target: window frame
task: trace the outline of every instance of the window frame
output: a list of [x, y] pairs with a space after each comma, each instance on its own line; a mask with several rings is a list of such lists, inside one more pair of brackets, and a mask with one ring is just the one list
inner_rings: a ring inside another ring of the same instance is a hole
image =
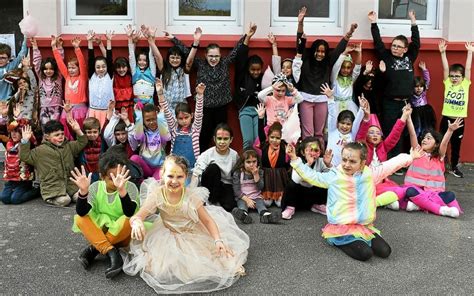
[[[442, 38], [442, 13], [444, 5], [442, 0], [428, 0], [427, 9], [427, 20], [417, 20], [416, 23], [418, 26], [420, 33], [423, 37], [434, 38]], [[392, 37], [402, 34], [406, 35], [410, 35], [410, 25], [411, 23], [409, 19], [381, 19], [377, 18], [377, 23], [383, 36]], [[374, 11], [378, 13], [380, 0], [374, 1]]]
[[[305, 17], [304, 25], [305, 31], [311, 32], [311, 35], [340, 35], [343, 33], [343, 29], [341, 25], [341, 19], [344, 14], [344, 1], [338, 0], [329, 0], [329, 18], [315, 17]], [[271, 0], [271, 9], [270, 28], [274, 34], [279, 34], [294, 35], [297, 29], [297, 11], [294, 17], [281, 17], [278, 15], [279, 11], [279, 1], [287, 1], [285, 0]]]
[[242, 34], [243, 30], [243, 26], [242, 24], [244, 12], [244, 0], [231, 0], [231, 16], [179, 16], [179, 0], [169, 0], [165, 2], [167, 6], [166, 13], [166, 29], [173, 32], [175, 34], [192, 34], [197, 26], [201, 27], [207, 34], [222, 34], [224, 26], [226, 34]]
[[127, 15], [76, 15], [76, 0], [61, 0], [61, 15], [62, 33], [83, 33], [91, 28], [97, 32], [104, 32], [107, 30], [114, 30], [118, 32], [122, 31], [125, 26], [129, 24], [134, 24], [136, 19], [136, 8], [137, 0], [127, 0]]

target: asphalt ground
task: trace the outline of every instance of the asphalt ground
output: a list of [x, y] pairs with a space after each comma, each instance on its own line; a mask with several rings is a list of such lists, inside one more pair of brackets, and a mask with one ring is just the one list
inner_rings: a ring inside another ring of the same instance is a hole
[[[463, 167], [465, 178], [459, 179], [447, 175], [448, 189], [454, 191], [465, 212], [459, 219], [441, 217], [421, 212], [396, 212], [385, 209], [378, 210], [376, 225], [382, 232], [382, 236], [392, 246], [392, 255], [387, 259], [373, 258], [366, 262], [359, 262], [350, 258], [339, 250], [328, 245], [321, 237], [321, 228], [327, 223], [324, 216], [310, 212], [296, 212], [294, 218], [277, 225], [260, 224], [240, 225], [250, 236], [251, 241], [246, 269], [248, 274], [231, 287], [212, 294], [225, 295], [271, 295], [275, 294], [292, 295], [327, 294], [335, 295], [358, 294], [385, 294], [474, 295], [474, 289], [474, 242], [474, 199], [472, 195], [474, 187], [474, 167]], [[105, 257], [100, 257], [95, 265], [88, 271], [83, 269], [77, 258], [87, 243], [81, 235], [72, 233], [71, 228], [75, 207], [57, 208], [48, 206], [41, 200], [37, 199], [21, 205], [0, 205], [0, 295], [76, 295], [150, 295], [155, 293], [139, 276], [133, 277], [121, 274], [112, 280], [106, 280], [104, 272], [109, 263]], [[252, 213], [254, 221], [258, 221], [257, 213]]]

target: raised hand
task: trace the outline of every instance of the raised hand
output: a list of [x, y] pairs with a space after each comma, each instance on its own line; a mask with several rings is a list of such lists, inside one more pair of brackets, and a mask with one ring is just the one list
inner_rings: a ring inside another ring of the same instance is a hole
[[261, 103], [259, 103], [256, 108], [257, 113], [259, 118], [262, 119], [265, 117], [265, 105]]
[[384, 61], [382, 59], [379, 63], [379, 69], [381, 73], [384, 73], [386, 70], [386, 65]]
[[276, 43], [276, 36], [271, 32], [269, 32], [267, 38], [270, 44], [272, 44], [272, 45]]
[[414, 148], [412, 147], [410, 150], [410, 155], [413, 159], [417, 159], [420, 158], [425, 155], [425, 153], [421, 147], [421, 146], [418, 145], [418, 146]]
[[25, 141], [30, 141], [31, 138], [33, 134], [32, 129], [30, 125], [25, 125], [27, 126], [22, 127], [21, 132], [22, 130], [22, 139]]
[[421, 70], [425, 71], [427, 70], [426, 63], [424, 61], [420, 61], [418, 65], [418, 66]]
[[370, 118], [370, 105], [367, 99], [365, 98], [363, 93], [358, 97], [360, 109], [361, 107], [364, 112], [364, 119], [367, 120]]
[[162, 80], [157, 77], [155, 80], [155, 87], [158, 95], [162, 95], [163, 93], [163, 84]]
[[36, 39], [35, 37], [31, 37], [30, 39], [30, 43], [31, 43], [33, 49], [37, 49], [38, 48]]
[[87, 41], [93, 41], [95, 37], [95, 32], [92, 30], [88, 30], [86, 37]]
[[147, 39], [151, 40], [155, 40], [157, 28], [155, 27], [149, 27], [147, 28], [147, 32], [148, 36]]
[[370, 11], [368, 14], [368, 18], [371, 23], [375, 23], [377, 20], [377, 15], [375, 11]]
[[291, 160], [295, 160], [297, 159], [296, 150], [293, 144], [289, 143], [291, 144], [287, 144], [286, 149], [286, 153], [289, 157]]
[[354, 51], [359, 53], [362, 52], [362, 42], [361, 42], [357, 44], [354, 44]]
[[105, 36], [106, 38], [106, 40], [112, 40], [114, 35], [114, 31], [112, 30], [106, 30]]
[[402, 117], [406, 119], [411, 116], [413, 110], [411, 106], [411, 104], [407, 103], [402, 109]]
[[323, 83], [325, 84], [322, 84], [320, 88], [321, 90], [321, 94], [322, 94], [326, 95], [329, 99], [333, 99], [334, 92], [329, 86], [327, 83]]
[[164, 33], [164, 37], [170, 40], [174, 38], [174, 35], [170, 33], [167, 31], [161, 31]]
[[331, 161], [332, 163], [333, 154], [331, 149], [326, 149], [326, 150], [323, 156], [323, 161], [327, 168], [332, 166]]
[[63, 45], [64, 41], [61, 36], [58, 36], [54, 39], [56, 39], [56, 44], [57, 48], [63, 48]]
[[474, 52], [474, 43], [472, 42], [466, 42], [465, 45], [465, 49], [466, 47], [467, 51], [472, 52]]
[[135, 31], [132, 26], [133, 25], [128, 24], [130, 25], [127, 25], [124, 29], [126, 34], [129, 39], [133, 38], [134, 34], [135, 36]]
[[30, 66], [30, 61], [29, 57], [23, 57], [21, 61], [21, 63], [24, 69], [25, 68], [29, 68]]
[[416, 14], [414, 10], [410, 10], [408, 13], [408, 16], [411, 21], [412, 24], [416, 23]]
[[247, 36], [250, 38], [255, 34], [257, 29], [257, 25], [255, 23], [251, 22], [250, 21], [249, 26], [247, 33]]
[[299, 11], [298, 16], [298, 22], [301, 23], [303, 22], [307, 11], [307, 7], [306, 6], [302, 6]]
[[68, 115], [67, 121], [69, 125], [73, 130], [77, 132], [77, 131], [81, 131], [81, 129], [79, 123], [73, 118], [72, 117], [72, 116], [69, 112], [69, 117]]
[[199, 42], [202, 36], [202, 29], [199, 27], [198, 26], [195, 30], [193, 37], [195, 42]]
[[349, 32], [348, 30], [347, 34], [352, 35], [358, 27], [358, 24], [356, 23], [352, 23], [350, 29], [349, 27]]
[[112, 180], [114, 185], [117, 189], [118, 190], [121, 197], [125, 197], [121, 194], [125, 189], [125, 193], [126, 195], [125, 185], [130, 178], [131, 178], [129, 175], [129, 171], [126, 166], [121, 166], [120, 163], [117, 167], [117, 174], [110, 173], [110, 176]]
[[447, 48], [446, 42], [445, 40], [441, 40], [440, 42], [439, 40], [438, 46], [440, 53], [445, 53]]
[[448, 129], [452, 132], [453, 132], [463, 126], [463, 118], [456, 118], [454, 122], [452, 124], [450, 120], [448, 120]]
[[206, 86], [203, 82], [199, 83], [196, 87], [196, 94], [200, 96], [203, 96], [204, 92], [206, 88]]
[[131, 229], [131, 238], [139, 241], [143, 240], [144, 236], [146, 232], [143, 222], [139, 219], [135, 217], [132, 217], [131, 221], [130, 219]]
[[80, 170], [76, 167], [70, 172], [72, 177], [68, 178], [79, 188], [79, 193], [82, 197], [87, 195], [89, 191], [89, 187], [91, 183], [91, 179], [92, 173], [86, 174], [86, 172], [84, 166], [81, 166], [81, 170]]
[[67, 114], [69, 114], [71, 112], [72, 108], [71, 104], [69, 103], [65, 103], [62, 107]]
[[369, 60], [368, 60], [365, 65], [365, 69], [364, 74], [366, 75], [371, 73], [373, 69], [373, 61]]
[[81, 38], [79, 36], [75, 36], [71, 41], [71, 45], [72, 44], [74, 48], [79, 48], [81, 42]]
[[116, 104], [115, 101], [116, 100], [109, 100], [106, 116], [109, 120], [111, 119], [114, 113]]

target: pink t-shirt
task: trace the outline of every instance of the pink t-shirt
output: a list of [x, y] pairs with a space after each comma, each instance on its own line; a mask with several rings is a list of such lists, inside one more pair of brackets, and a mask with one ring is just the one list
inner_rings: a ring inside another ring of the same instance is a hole
[[267, 117], [267, 125], [270, 126], [276, 121], [280, 122], [282, 125], [287, 120], [288, 116], [288, 112], [291, 106], [295, 104], [294, 97], [290, 96], [286, 96], [282, 99], [277, 99], [273, 96], [267, 96], [265, 100], [265, 105]]

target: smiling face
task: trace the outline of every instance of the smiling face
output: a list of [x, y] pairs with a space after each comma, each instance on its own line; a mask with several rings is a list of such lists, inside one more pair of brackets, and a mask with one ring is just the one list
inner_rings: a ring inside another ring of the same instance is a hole
[[95, 72], [97, 76], [102, 77], [106, 75], [107, 73], [107, 65], [105, 61], [103, 60], [97, 60], [95, 63]]
[[147, 58], [145, 54], [140, 54], [137, 59], [137, 64], [140, 70], [145, 70], [148, 66]]
[[346, 118], [337, 123], [337, 127], [340, 132], [345, 135], [351, 132], [352, 126], [353, 124], [351, 120], [347, 118]]
[[437, 146], [439, 144], [437, 144], [435, 139], [431, 133], [427, 133], [422, 140], [421, 145], [421, 147], [423, 151], [428, 153], [432, 153]]
[[340, 75], [344, 77], [347, 77], [351, 75], [352, 71], [352, 63], [348, 61], [344, 61], [342, 65], [340, 71]]
[[168, 60], [170, 64], [173, 68], [178, 68], [181, 64], [182, 59], [180, 55], [170, 55]]
[[166, 190], [173, 193], [181, 192], [185, 187], [186, 177], [186, 173], [181, 166], [177, 165], [174, 161], [166, 161], [164, 167], [162, 174], [162, 177]]
[[315, 59], [318, 61], [322, 61], [325, 57], [326, 54], [325, 47], [324, 45], [319, 45], [314, 54]]
[[144, 124], [146, 128], [152, 131], [153, 131], [157, 130], [158, 126], [157, 117], [157, 113], [153, 111], [154, 112], [146, 112], [143, 114], [144, 120]]
[[89, 141], [96, 141], [99, 136], [100, 131], [98, 130], [100, 129], [88, 129], [84, 131]]
[[220, 129], [216, 131], [216, 135], [214, 137], [214, 141], [216, 145], [216, 150], [219, 154], [223, 154], [223, 155], [227, 153], [229, 149], [229, 147], [233, 139], [228, 131], [223, 129]]
[[69, 76], [74, 77], [75, 77], [79, 75], [79, 69], [78, 65], [74, 62], [68, 62], [68, 66], [67, 67]]
[[292, 75], [292, 62], [290, 61], [287, 61], [283, 62], [281, 71], [284, 75], [288, 77]]
[[213, 67], [214, 67], [219, 63], [221, 58], [220, 49], [218, 48], [210, 48], [212, 49], [208, 49], [206, 55], [206, 59], [209, 65]]
[[367, 135], [367, 141], [375, 146], [377, 146], [382, 140], [382, 132], [379, 128], [375, 126], [371, 126], [368, 130]]
[[365, 160], [361, 160], [361, 152], [360, 150], [356, 150], [349, 148], [343, 148], [341, 165], [343, 170], [345, 174], [351, 176], [355, 173], [362, 170], [365, 165]]
[[43, 73], [46, 77], [51, 78], [53, 75], [54, 77], [55, 71], [51, 63], [49, 62], [45, 64], [44, 65]]
[[124, 130], [120, 131], [120, 130], [116, 131], [115, 130], [114, 135], [115, 137], [117, 142], [122, 144], [127, 142], [128, 138], [128, 132]]
[[268, 141], [270, 146], [273, 150], [276, 150], [280, 148], [281, 140], [281, 132], [276, 130], [271, 132], [268, 137]]
[[260, 64], [255, 63], [250, 65], [248, 70], [250, 75], [253, 79], [255, 79], [259, 78], [262, 73], [262, 65]]
[[186, 128], [189, 128], [191, 125], [193, 117], [193, 115], [186, 112], [179, 112], [177, 116], [176, 117], [178, 124], [178, 126]]
[[120, 66], [116, 68], [116, 71], [119, 76], [123, 77], [127, 74], [128, 70], [128, 67], [126, 66]]

